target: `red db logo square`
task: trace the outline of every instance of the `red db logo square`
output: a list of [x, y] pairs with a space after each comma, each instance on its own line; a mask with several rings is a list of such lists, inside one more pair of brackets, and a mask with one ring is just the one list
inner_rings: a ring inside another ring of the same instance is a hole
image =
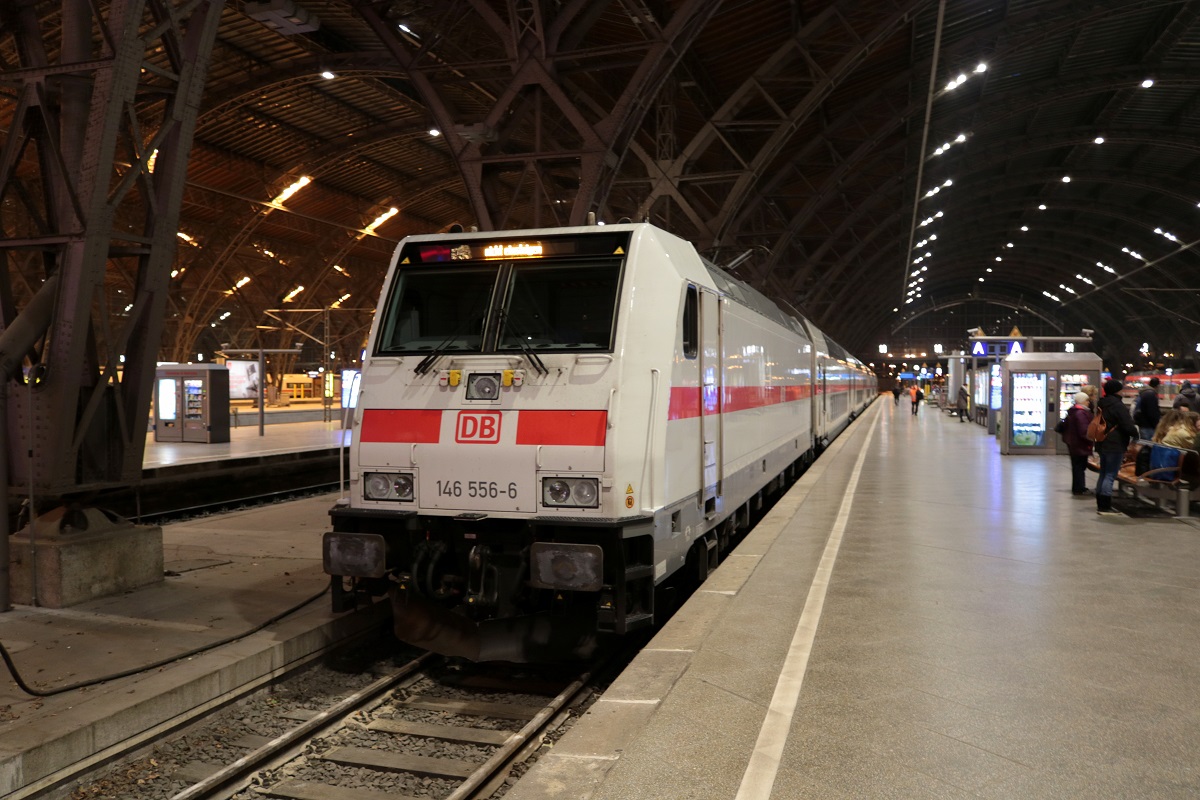
[[500, 412], [487, 412], [459, 411], [456, 426], [455, 441], [459, 443], [469, 443], [492, 444], [498, 443], [500, 438], [501, 416]]

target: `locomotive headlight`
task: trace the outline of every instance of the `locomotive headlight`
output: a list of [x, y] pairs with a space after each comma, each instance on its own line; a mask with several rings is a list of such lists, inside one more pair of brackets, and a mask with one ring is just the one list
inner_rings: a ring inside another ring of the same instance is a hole
[[415, 480], [413, 475], [409, 473], [365, 473], [364, 478], [364, 495], [367, 500], [388, 501], [399, 501], [410, 502], [414, 499], [415, 491]]
[[414, 496], [414, 483], [412, 475], [402, 473], [395, 477], [392, 487], [398, 500], [411, 501]]
[[548, 479], [543, 482], [543, 489], [544, 501], [546, 505], [564, 505], [568, 504], [572, 493], [571, 488], [566, 481], [559, 479], [552, 480]]
[[543, 490], [543, 505], [551, 507], [592, 508], [598, 507], [599, 483], [598, 478], [575, 478], [543, 478], [542, 484]]
[[572, 498], [576, 504], [583, 506], [594, 507], [598, 496], [597, 485], [595, 481], [591, 479], [577, 481], [572, 490]]
[[365, 487], [364, 491], [367, 499], [387, 499], [391, 491], [391, 481], [388, 475], [378, 473], [374, 473], [366, 476]]

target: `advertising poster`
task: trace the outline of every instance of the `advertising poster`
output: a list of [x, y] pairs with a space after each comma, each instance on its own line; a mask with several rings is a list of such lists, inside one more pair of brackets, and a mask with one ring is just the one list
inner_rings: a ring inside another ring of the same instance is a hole
[[230, 399], [257, 399], [259, 391], [259, 384], [258, 363], [254, 361], [231, 361], [225, 363], [229, 371], [230, 393]]
[[359, 370], [353, 370], [347, 369], [342, 371], [341, 376], [341, 405], [342, 409], [353, 408], [357, 406], [361, 374]]
[[1047, 373], [1011, 373], [1012, 397], [1011, 445], [1030, 447], [1041, 445], [1046, 433], [1046, 407]]

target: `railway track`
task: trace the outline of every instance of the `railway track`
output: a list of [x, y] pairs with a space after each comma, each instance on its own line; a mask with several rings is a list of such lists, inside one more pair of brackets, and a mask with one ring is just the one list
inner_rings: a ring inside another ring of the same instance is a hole
[[[582, 666], [572, 671], [455, 663], [427, 653], [381, 673], [377, 664], [371, 675], [357, 674], [354, 690], [341, 692], [335, 702], [284, 689], [222, 713], [237, 720], [213, 720], [208, 731], [196, 725], [173, 743], [158, 746], [134, 762], [124, 763], [68, 795], [75, 800], [115, 797], [124, 800], [246, 800], [262, 798], [289, 800], [403, 800], [417, 796], [463, 800], [492, 797], [508, 778], [513, 766], [527, 759], [548, 734], [566, 721], [596, 693], [591, 671]], [[243, 716], [253, 723], [241, 725]]]
[[511, 764], [522, 759], [541, 742], [540, 734], [569, 716], [569, 705], [587, 689], [589, 672], [556, 679], [505, 674], [473, 665], [463, 670], [449, 669], [441, 659], [422, 656], [343, 700], [335, 706], [316, 714], [293, 714], [298, 726], [176, 794], [171, 800], [198, 800], [205, 798], [273, 797], [288, 800], [396, 800], [415, 790], [453, 800], [490, 797], [505, 780]]

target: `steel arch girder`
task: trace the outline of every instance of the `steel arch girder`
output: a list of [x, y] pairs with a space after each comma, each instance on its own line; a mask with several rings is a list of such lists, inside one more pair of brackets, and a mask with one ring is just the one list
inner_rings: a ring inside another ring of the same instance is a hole
[[[74, 182], [60, 171], [43, 172], [47, 199], [74, 197], [40, 220], [40, 237], [56, 292], [53, 314], [43, 322], [46, 341], [40, 358], [50, 368], [36, 389], [36, 403], [27, 391], [10, 396], [9, 410], [18, 421], [32, 418], [32, 425], [5, 446], [14, 457], [14, 481], [30, 480], [38, 494], [53, 495], [128, 483], [140, 475], [148, 411], [166, 300], [167, 276], [177, 241], [175, 234], [189, 147], [224, 0], [193, 0], [173, 5], [157, 0], [116, 0], [99, 13], [86, 3], [64, 0], [60, 13], [65, 33], [60, 59], [93, 78], [84, 88], [67, 91], [55, 121], [63, 132], [79, 138]], [[108, 307], [96, 298], [105, 281], [109, 259], [133, 257], [137, 264], [136, 286], [126, 319], [110, 319]], [[145, 79], [170, 88], [157, 128], [142, 119], [135, 104], [145, 63], [156, 63]], [[143, 210], [144, 229], [134, 232], [116, 227], [125, 209], [139, 207]], [[44, 63], [14, 73], [23, 82], [42, 80], [38, 72], [57, 68]], [[40, 21], [14, 31], [17, 38], [41, 37]], [[56, 149], [55, 132], [43, 131], [38, 148]], [[33, 439], [40, 441], [30, 470], [23, 446]], [[101, 41], [102, 58], [89, 60], [92, 39]], [[157, 22], [140, 31], [148, 12]], [[147, 164], [154, 149], [158, 151], [152, 172]], [[125, 364], [119, 376], [117, 365], [123, 355]]]

